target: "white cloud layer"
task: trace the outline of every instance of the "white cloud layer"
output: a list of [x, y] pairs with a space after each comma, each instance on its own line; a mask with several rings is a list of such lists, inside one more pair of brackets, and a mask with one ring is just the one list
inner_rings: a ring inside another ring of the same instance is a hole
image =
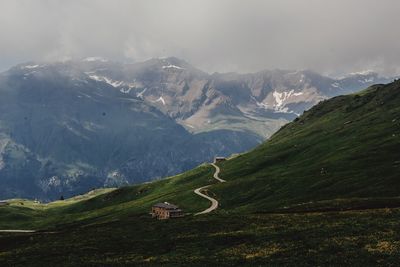
[[207, 71], [235, 71], [244, 72], [275, 68], [292, 69], [312, 69], [323, 73], [336, 74], [365, 69], [373, 69], [386, 74], [400, 73], [400, 31], [398, 27], [400, 23], [400, 1], [395, 0], [194, 0], [15, 0], [0, 0], [0, 70], [22, 61], [37, 60], [58, 60], [91, 56], [101, 56], [117, 60], [128, 58], [137, 61], [153, 57], [170, 56], [180, 57]]

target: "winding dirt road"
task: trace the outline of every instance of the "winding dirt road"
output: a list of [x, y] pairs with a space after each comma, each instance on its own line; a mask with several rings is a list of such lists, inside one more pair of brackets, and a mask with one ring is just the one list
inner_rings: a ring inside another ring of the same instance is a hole
[[[202, 197], [207, 199], [207, 200], [211, 201], [211, 206], [205, 210], [197, 213], [194, 215], [199, 215], [208, 213], [216, 209], [217, 209], [219, 204], [217, 200], [202, 193], [203, 190], [211, 186], [212, 185], [208, 185], [196, 189], [195, 188], [194, 193]], [[222, 183], [227, 181], [220, 178], [219, 179], [220, 168], [216, 165], [214, 163], [210, 164], [215, 168], [215, 171], [212, 177]]]

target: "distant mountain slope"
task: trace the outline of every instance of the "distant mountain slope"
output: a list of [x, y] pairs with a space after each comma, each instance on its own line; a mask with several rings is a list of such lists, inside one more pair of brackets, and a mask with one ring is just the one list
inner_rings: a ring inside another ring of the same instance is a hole
[[246, 150], [256, 145], [261, 139], [250, 133], [222, 130], [193, 135], [156, 108], [139, 98], [126, 95], [108, 84], [95, 81], [80, 72], [62, 64], [56, 64], [50, 67], [30, 66], [19, 67], [2, 74], [0, 78], [0, 199], [18, 197], [53, 199], [85, 192], [94, 187], [126, 185], [130, 183], [138, 183], [178, 173], [192, 168], [205, 161], [210, 160], [216, 154], [228, 154]]
[[315, 202], [337, 199], [355, 198], [375, 198], [396, 197], [400, 195], [400, 80], [387, 85], [375, 85], [364, 91], [350, 95], [335, 97], [318, 104], [291, 123], [284, 126], [266, 142], [252, 151], [241, 155], [222, 164], [220, 176], [230, 182], [213, 186], [213, 191], [220, 199], [223, 207], [228, 210], [235, 209], [243, 209], [263, 211], [281, 209], [289, 209], [302, 203], [310, 205]]

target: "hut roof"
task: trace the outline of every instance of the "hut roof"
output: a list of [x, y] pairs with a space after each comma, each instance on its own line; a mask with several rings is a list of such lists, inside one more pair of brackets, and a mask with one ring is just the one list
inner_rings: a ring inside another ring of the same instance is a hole
[[170, 203], [166, 202], [162, 203], [158, 203], [154, 205], [153, 206], [153, 207], [157, 207], [166, 209], [170, 209], [174, 210], [179, 208], [179, 207]]

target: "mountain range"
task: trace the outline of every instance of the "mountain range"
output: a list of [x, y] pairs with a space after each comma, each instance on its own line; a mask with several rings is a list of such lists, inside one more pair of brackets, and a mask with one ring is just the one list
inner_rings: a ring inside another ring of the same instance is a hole
[[87, 58], [82, 60], [50, 63], [31, 62], [18, 65], [0, 74], [0, 198], [27, 197], [49, 200], [57, 198], [62, 195], [69, 196], [85, 192], [92, 188], [116, 186], [143, 182], [182, 172], [210, 160], [216, 155], [224, 156], [245, 151], [254, 147], [269, 137], [283, 125], [322, 100], [341, 94], [350, 93], [375, 83], [384, 83], [394, 79], [380, 76], [374, 72], [355, 73], [336, 79], [330, 78], [311, 71], [297, 71], [275, 70], [248, 74], [226, 73], [208, 74], [179, 59], [172, 57], [153, 59], [138, 63], [123, 63], [110, 61], [100, 58]]

